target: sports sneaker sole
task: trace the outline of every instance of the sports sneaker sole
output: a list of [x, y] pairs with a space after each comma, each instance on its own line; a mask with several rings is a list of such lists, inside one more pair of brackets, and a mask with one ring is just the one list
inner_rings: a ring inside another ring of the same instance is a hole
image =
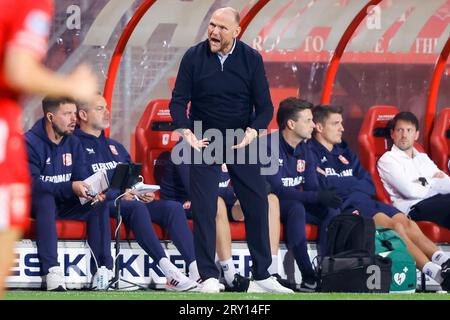
[[191, 286], [185, 289], [180, 289], [173, 286], [169, 284], [167, 284], [166, 283], [165, 288], [167, 291], [180, 292], [184, 292], [195, 291], [193, 290], [199, 287], [196, 285]]

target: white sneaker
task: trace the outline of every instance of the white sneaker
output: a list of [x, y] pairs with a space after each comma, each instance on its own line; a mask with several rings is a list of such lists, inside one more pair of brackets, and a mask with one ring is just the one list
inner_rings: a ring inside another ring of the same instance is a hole
[[219, 293], [223, 287], [223, 289], [222, 292], [225, 288], [224, 285], [220, 283], [218, 279], [214, 278], [209, 278], [204, 281], [200, 283], [198, 290], [196, 290], [197, 292], [208, 293]]
[[92, 279], [92, 289], [95, 290], [107, 290], [111, 279], [113, 279], [114, 275], [113, 271], [106, 268], [106, 266], [103, 266], [98, 269], [96, 273]]
[[166, 275], [167, 281], [165, 286], [166, 290], [171, 291], [185, 292], [186, 291], [192, 291], [197, 288], [198, 284], [194, 281], [190, 279], [185, 275], [178, 270], [170, 270], [170, 271], [166, 273]]
[[[198, 285], [197, 290], [194, 291], [200, 292], [200, 289], [203, 283], [202, 279], [200, 278], [199, 277], [196, 281]], [[219, 289], [220, 292], [224, 292], [225, 290], [225, 285], [219, 281], [218, 285]], [[189, 279], [193, 280], [192, 278]]]
[[266, 291], [257, 284], [256, 283], [254, 280], [252, 280], [249, 282], [249, 286], [247, 290], [247, 293], [266, 293]]
[[66, 291], [65, 278], [63, 269], [59, 266], [56, 266], [49, 268], [48, 273], [46, 276], [46, 281], [47, 291]]
[[294, 293], [294, 291], [281, 285], [276, 279], [276, 278], [272, 276], [268, 278], [263, 280], [252, 280], [249, 285], [249, 287], [247, 291], [249, 293], [282, 293], [286, 294], [290, 293]]

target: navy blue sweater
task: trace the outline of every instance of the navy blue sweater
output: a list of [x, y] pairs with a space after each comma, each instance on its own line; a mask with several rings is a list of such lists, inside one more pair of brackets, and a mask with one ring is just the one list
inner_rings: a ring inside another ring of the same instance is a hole
[[314, 139], [310, 141], [311, 148], [315, 154], [319, 166], [326, 175], [318, 174], [320, 185], [325, 188], [336, 188], [337, 195], [341, 196], [344, 199], [357, 190], [370, 196], [375, 196], [375, 188], [371, 176], [362, 166], [358, 158], [347, 146], [345, 142], [334, 146], [331, 152]]
[[[86, 160], [90, 174], [92, 174], [102, 169], [107, 171], [109, 181], [111, 181], [114, 170], [118, 163], [127, 163], [131, 162], [131, 158], [128, 152], [123, 145], [115, 140], [106, 137], [103, 132], [99, 137], [83, 132], [80, 128], [75, 129], [75, 135], [79, 138], [83, 146]], [[107, 193], [107, 199], [112, 199], [119, 191], [114, 189]]]
[[65, 208], [81, 204], [72, 189], [72, 182], [83, 180], [90, 175], [86, 169], [86, 164], [81, 144], [78, 138], [72, 135], [64, 137], [59, 144], [53, 143], [48, 137], [45, 127], [44, 119], [42, 118], [36, 122], [30, 130], [25, 135], [30, 172], [31, 172], [33, 191], [33, 195], [37, 201], [40, 193], [50, 193], [54, 195], [58, 205], [64, 205]]
[[[308, 143], [301, 142], [294, 148], [288, 144], [280, 132], [279, 137], [279, 168], [277, 174], [273, 175], [268, 175], [267, 179], [270, 184], [272, 191], [277, 195], [280, 200], [297, 200], [307, 204], [318, 204], [318, 196], [319, 184], [316, 173], [316, 160], [309, 147]], [[269, 135], [268, 140], [268, 153], [272, 154], [271, 138]]]
[[[251, 127], [258, 130], [266, 128], [273, 116], [273, 107], [270, 96], [268, 84], [261, 55], [257, 51], [237, 39], [233, 53], [228, 56], [222, 67], [217, 54], [210, 51], [208, 39], [189, 49], [182, 58], [170, 104], [171, 115], [177, 128], [192, 128], [192, 121], [201, 120], [203, 129], [216, 128], [220, 130]], [[186, 115], [186, 109], [189, 101], [191, 102], [189, 120]], [[253, 111], [257, 117], [252, 118]]]

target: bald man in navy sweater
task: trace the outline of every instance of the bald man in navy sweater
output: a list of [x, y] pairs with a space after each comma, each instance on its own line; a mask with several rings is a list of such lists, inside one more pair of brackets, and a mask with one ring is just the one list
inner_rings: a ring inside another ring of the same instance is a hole
[[[155, 193], [148, 193], [137, 196], [130, 192], [122, 197], [121, 208], [121, 216], [126, 226], [132, 230], [138, 243], [151, 258], [156, 261], [167, 278], [166, 289], [172, 291], [191, 291], [196, 289], [199, 276], [195, 259], [192, 234], [189, 228], [182, 205], [175, 201], [163, 200], [155, 200]], [[114, 170], [118, 163], [131, 163], [130, 155], [122, 144], [110, 138], [106, 137], [103, 130], [109, 127], [109, 114], [106, 100], [101, 95], [97, 95], [90, 103], [78, 104], [78, 117], [80, 128], [75, 130], [75, 134], [80, 140], [83, 147], [89, 172], [93, 173], [104, 168], [108, 175], [111, 182]], [[168, 230], [172, 241], [179, 251], [184, 259], [189, 273], [189, 278], [180, 271], [168, 258], [159, 241], [153, 228], [152, 222], [158, 223], [161, 227]], [[117, 217], [117, 210], [114, 199], [120, 195], [118, 188], [111, 188], [106, 194], [110, 210], [110, 216]]]
[[[252, 274], [254, 281], [248, 291], [289, 293], [293, 291], [282, 286], [269, 274], [268, 269], [271, 263], [271, 257], [268, 228], [268, 204], [264, 178], [261, 174], [260, 162], [251, 165], [247, 158], [245, 163], [237, 164], [227, 158], [243, 150], [248, 159], [250, 152], [249, 145], [257, 138], [259, 129], [265, 129], [273, 116], [273, 107], [270, 96], [268, 84], [261, 55], [255, 50], [237, 39], [240, 32], [240, 21], [239, 14], [235, 9], [228, 7], [216, 10], [211, 17], [208, 27], [208, 39], [188, 49], [181, 62], [170, 104], [170, 111], [175, 124], [185, 139], [190, 145], [194, 160], [190, 167], [190, 196], [194, 221], [194, 240], [199, 272], [203, 280], [201, 291], [213, 293], [219, 292], [218, 271], [215, 264], [215, 249], [216, 231], [215, 222], [221, 165], [226, 162], [236, 194], [242, 206], [245, 218], [247, 240], [252, 260]], [[217, 129], [224, 137], [227, 129], [238, 130], [243, 134], [243, 138], [227, 141], [203, 136], [208, 129]], [[214, 161], [209, 162], [204, 159], [211, 151], [213, 143], [215, 147]], [[189, 101], [191, 105], [188, 118], [186, 112]]]

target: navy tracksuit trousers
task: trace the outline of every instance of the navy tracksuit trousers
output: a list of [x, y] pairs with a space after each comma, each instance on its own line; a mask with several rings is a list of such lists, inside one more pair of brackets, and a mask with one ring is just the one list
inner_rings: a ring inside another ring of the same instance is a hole
[[[56, 219], [67, 220], [78, 220], [87, 222], [87, 227], [88, 243], [95, 257], [99, 266], [103, 265], [112, 270], [113, 263], [111, 255], [111, 234], [109, 218], [109, 212], [106, 202], [100, 203], [93, 206], [88, 205], [81, 207], [75, 211], [66, 213], [62, 210], [58, 210], [54, 195], [47, 193], [41, 193], [37, 196], [32, 198], [32, 212], [36, 225], [36, 241], [38, 254], [41, 266], [41, 274], [46, 275], [50, 267], [59, 266], [57, 255], [57, 240]], [[95, 260], [91, 256], [91, 273], [95, 275], [96, 269]]]
[[[252, 260], [252, 274], [255, 280], [262, 280], [269, 277], [268, 268], [271, 263], [271, 257], [268, 226], [268, 204], [265, 178], [260, 173], [260, 164], [227, 164], [230, 177], [236, 194], [242, 207], [245, 217], [245, 226], [247, 241]], [[215, 263], [216, 241], [216, 227], [215, 220], [217, 212], [217, 202], [219, 187], [219, 179], [221, 172], [221, 164], [208, 164], [190, 164], [190, 195], [194, 224], [194, 242], [199, 272], [203, 280], [219, 277], [219, 271]]]
[[[156, 200], [146, 204], [138, 201], [128, 201], [122, 200], [121, 205], [121, 215], [125, 225], [133, 232], [138, 243], [151, 258], [157, 262], [166, 255], [155, 233], [152, 222], [159, 224], [163, 229], [167, 229], [173, 242], [183, 257], [187, 265], [194, 261], [195, 257], [193, 243], [193, 236], [191, 231], [188, 226], [184, 210], [181, 204], [175, 201], [167, 200]], [[113, 201], [109, 201], [110, 216], [116, 218], [117, 214], [117, 210], [114, 205]]]

